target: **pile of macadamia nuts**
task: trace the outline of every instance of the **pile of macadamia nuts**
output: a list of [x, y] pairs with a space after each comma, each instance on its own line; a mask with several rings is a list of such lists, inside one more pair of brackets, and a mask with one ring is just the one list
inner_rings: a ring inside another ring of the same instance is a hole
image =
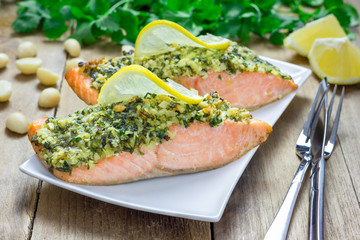
[[[56, 84], [60, 77], [55, 73], [47, 68], [41, 67], [42, 63], [42, 59], [36, 57], [37, 51], [35, 44], [29, 41], [24, 41], [18, 45], [16, 54], [17, 58], [15, 64], [21, 73], [26, 75], [35, 74], [41, 84], [47, 87], [40, 94], [38, 100], [38, 106], [45, 108], [52, 108], [59, 104], [60, 100], [60, 93], [56, 88], [50, 87]], [[9, 115], [6, 119], [6, 127], [11, 131], [19, 134], [23, 134], [27, 133], [29, 122], [27, 117], [23, 113], [15, 112]], [[81, 49], [80, 43], [74, 39], [67, 39], [64, 43], [64, 50], [72, 57], [76, 57], [66, 62], [66, 71], [77, 66], [79, 62], [84, 60], [77, 58], [80, 55]], [[5, 102], [9, 100], [13, 92], [12, 84], [8, 81], [4, 80], [0, 80], [0, 102]], [[7, 54], [3, 53], [0, 53], [0, 69], [6, 67], [9, 62], [9, 58]]]

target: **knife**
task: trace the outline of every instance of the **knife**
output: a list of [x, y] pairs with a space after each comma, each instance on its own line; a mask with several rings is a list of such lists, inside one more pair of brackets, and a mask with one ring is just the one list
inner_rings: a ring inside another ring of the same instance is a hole
[[312, 147], [312, 152], [313, 158], [312, 167], [310, 177], [311, 177], [310, 200], [309, 223], [309, 240], [324, 240], [324, 228], [323, 230], [324, 222], [324, 194], [325, 172], [325, 162], [324, 151], [326, 139], [328, 123], [328, 97], [326, 92], [324, 99], [324, 103], [322, 107], [323, 117], [322, 122], [320, 118], [314, 130], [313, 139], [311, 139], [313, 148]]

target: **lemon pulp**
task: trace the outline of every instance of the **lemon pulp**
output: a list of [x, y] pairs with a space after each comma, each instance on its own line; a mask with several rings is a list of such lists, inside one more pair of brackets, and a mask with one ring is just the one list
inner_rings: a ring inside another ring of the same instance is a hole
[[360, 49], [355, 45], [351, 43], [347, 37], [343, 38], [328, 38], [316, 39], [310, 51], [309, 56], [309, 60], [312, 68], [318, 77], [322, 78], [327, 76], [329, 83], [336, 84], [346, 85], [360, 83]]
[[175, 82], [168, 78], [166, 83], [147, 69], [139, 65], [131, 65], [121, 69], [108, 79], [101, 89], [98, 99], [98, 103], [102, 105], [107, 105], [116, 102], [126, 100], [135, 96], [143, 97], [147, 94], [167, 95], [171, 95], [190, 104], [197, 104], [201, 102], [203, 98], [195, 91], [190, 90]]
[[347, 36], [338, 21], [334, 15], [330, 14], [330, 15], [307, 24], [302, 28], [293, 32], [284, 40], [284, 44], [286, 47], [295, 51], [299, 54], [303, 56], [307, 56], [316, 38], [339, 38]]
[[173, 22], [165, 20], [158, 20], [150, 23], [143, 28], [138, 35], [135, 44], [135, 57], [138, 58], [159, 54], [171, 51], [175, 49], [179, 45], [185, 46], [202, 47], [214, 49], [226, 49], [230, 44], [230, 40], [208, 34], [200, 37], [196, 37], [179, 25]]

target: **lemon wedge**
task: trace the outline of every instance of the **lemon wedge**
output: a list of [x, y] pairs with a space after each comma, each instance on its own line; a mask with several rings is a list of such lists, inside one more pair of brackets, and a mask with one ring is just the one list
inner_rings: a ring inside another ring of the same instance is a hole
[[295, 51], [299, 54], [306, 57], [308, 54], [316, 38], [338, 38], [345, 37], [346, 35], [343, 29], [334, 15], [330, 14], [330, 15], [307, 24], [302, 28], [291, 33], [288, 37], [284, 39], [284, 44], [286, 47]]
[[140, 58], [154, 55], [175, 50], [178, 45], [185, 46], [201, 47], [215, 49], [225, 49], [229, 47], [230, 43], [228, 39], [223, 38], [214, 36], [210, 34], [205, 35], [196, 37], [179, 25], [173, 22], [165, 20], [158, 20], [150, 23], [143, 28], [138, 35], [135, 44], [135, 57]]
[[322, 78], [327, 76], [329, 83], [336, 84], [346, 85], [355, 84], [360, 82], [360, 49], [355, 45], [351, 43], [347, 37], [342, 38], [328, 38], [316, 39], [309, 53], [308, 57], [312, 68], [318, 77]]
[[153, 93], [159, 95], [171, 95], [190, 104], [197, 104], [202, 101], [203, 97], [198, 95], [197, 91], [192, 91], [169, 79], [165, 82], [159, 78], [149, 70], [139, 65], [130, 65], [121, 69], [108, 79], [101, 89], [98, 99], [98, 103], [102, 105], [107, 105], [116, 102], [127, 100], [135, 96], [144, 97], [148, 93]]

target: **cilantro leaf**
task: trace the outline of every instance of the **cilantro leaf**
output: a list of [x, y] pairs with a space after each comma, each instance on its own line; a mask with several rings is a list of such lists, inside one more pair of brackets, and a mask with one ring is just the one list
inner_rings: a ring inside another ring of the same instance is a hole
[[120, 28], [118, 31], [112, 32], [110, 36], [111, 36], [112, 41], [117, 42], [115, 43], [121, 44], [121, 43], [125, 36], [122, 30]]
[[[123, 21], [121, 25], [121, 27], [125, 32], [126, 39], [131, 40], [129, 41], [135, 42], [136, 38], [137, 38], [139, 26], [139, 22], [137, 18], [131, 12], [127, 10], [120, 10], [119, 13], [119, 19]], [[126, 21], [123, 20], [127, 19], [126, 20]]]
[[32, 12], [25, 12], [25, 13], [20, 15], [13, 23], [12, 26], [15, 31], [20, 33], [31, 32], [38, 28], [39, 24], [40, 24], [41, 16], [38, 15]]
[[267, 11], [271, 10], [273, 6], [274, 6], [277, 1], [275, 0], [254, 0], [253, 3], [258, 7], [263, 10], [266, 11]]
[[313, 19], [316, 20], [324, 17], [328, 14], [326, 10], [322, 9], [317, 9], [313, 14]]
[[250, 42], [250, 20], [248, 19], [243, 19], [242, 22], [241, 26], [237, 34], [240, 40], [243, 44], [246, 44]]
[[71, 10], [71, 6], [67, 5], [65, 5], [61, 7], [59, 11], [59, 14], [66, 20], [71, 20], [72, 15]]
[[120, 44], [134, 42], [140, 29], [150, 22], [159, 19], [166, 19], [178, 23], [195, 35], [202, 34], [208, 32], [225, 37], [229, 37], [247, 43], [251, 40], [251, 36], [255, 34], [275, 44], [282, 44], [284, 37], [309, 22], [323, 17], [331, 13], [335, 15], [349, 37], [357, 36], [350, 32], [348, 28], [359, 25], [359, 14], [355, 7], [341, 0], [228, 0], [224, 1], [216, 0], [91, 0], [87, 1], [63, 0], [58, 1], [48, 0], [25, 0], [17, 2], [18, 16], [13, 25], [15, 32], [30, 32], [40, 28], [48, 38], [56, 39], [62, 36], [70, 27], [74, 30], [73, 37], [86, 44], [94, 43], [101, 36], [109, 37], [115, 42]]
[[226, 9], [224, 14], [224, 18], [229, 20], [234, 19], [236, 19], [242, 12], [242, 5], [238, 4], [234, 4], [230, 7], [229, 7]]
[[115, 4], [109, 9], [97, 20], [96, 21], [96, 26], [100, 28], [102, 31], [109, 32], [114, 32], [118, 30], [119, 30], [120, 26], [119, 21], [120, 16], [117, 13], [117, 9], [122, 3], [121, 1]]
[[283, 45], [283, 41], [285, 37], [285, 34], [282, 33], [278, 31], [275, 31], [270, 34], [270, 36], [269, 40], [272, 44], [273, 43], [277, 45]]
[[311, 6], [312, 7], [316, 7], [321, 6], [324, 2], [324, 0], [302, 0], [302, 2], [303, 2], [307, 5]]
[[113, 32], [119, 30], [120, 26], [119, 24], [119, 20], [116, 16], [110, 15], [106, 15], [104, 16], [103, 16], [97, 20], [96, 21], [96, 26], [100, 28], [101, 30], [106, 31]]
[[168, 2], [167, 0], [167, 5], [168, 9], [174, 12], [179, 11], [188, 11], [191, 6], [190, 1], [188, 0], [169, 0]]
[[65, 21], [61, 19], [57, 18], [54, 18], [50, 19], [45, 19], [44, 23], [43, 24], [43, 29], [45, 33], [46, 37], [47, 37], [50, 39], [56, 39], [60, 37], [64, 33], [68, 30], [68, 28], [65, 24]]
[[93, 21], [91, 22], [83, 22], [79, 24], [78, 25], [74, 34], [70, 36], [70, 38], [74, 38], [78, 40], [80, 43], [91, 44], [95, 42], [95, 39], [92, 33], [92, 28], [95, 22]]
[[337, 7], [330, 12], [333, 13], [339, 21], [339, 22], [342, 27], [346, 27], [349, 26], [351, 21], [350, 16], [345, 9], [341, 7]]
[[91, 33], [94, 39], [95, 39], [104, 35], [106, 35], [110, 33], [109, 31], [100, 29], [96, 24], [96, 21], [95, 24], [92, 25], [91, 29]]
[[194, 17], [198, 18], [201, 22], [205, 20], [210, 21], [218, 21], [221, 16], [222, 9], [220, 5], [215, 4], [212, 0], [201, 0], [199, 1], [198, 1], [193, 4], [194, 10]]
[[96, 16], [101, 15], [107, 12], [107, 11], [110, 7], [110, 3], [108, 1], [104, 0], [89, 0], [88, 3], [85, 8], [87, 9]]
[[346, 3], [340, 7], [344, 10], [349, 17], [350, 18], [349, 27], [354, 27], [358, 25], [359, 23], [359, 15], [357, 11], [352, 5]]
[[327, 9], [329, 9], [341, 6], [342, 4], [343, 6], [343, 0], [324, 0], [324, 7]]
[[94, 18], [89, 15], [87, 15], [84, 11], [79, 8], [75, 6], [72, 6], [71, 9], [71, 13], [74, 18], [78, 20], [86, 20], [91, 22], [91, 21], [95, 20]]
[[39, 2], [33, 1], [22, 1], [17, 4], [18, 6], [18, 12], [17, 10], [18, 15], [25, 14], [23, 13], [30, 12], [39, 16], [40, 17], [48, 18], [50, 17], [49, 12], [47, 9], [43, 9], [41, 4]]
[[168, 19], [172, 21], [176, 22], [180, 25], [185, 28], [194, 35], [196, 36], [197, 35], [203, 30], [203, 27], [196, 24], [192, 18], [190, 13], [179, 11], [176, 13], [173, 12], [169, 10], [167, 10], [161, 15], [166, 19]]
[[148, 6], [152, 4], [154, 2], [151, 0], [137, 0], [133, 2], [133, 6], [136, 8], [140, 8]]
[[260, 22], [258, 26], [257, 32], [260, 36], [264, 36], [265, 34], [273, 31], [277, 29], [281, 26], [281, 22], [280, 20], [275, 18], [272, 16], [266, 16], [268, 17], [263, 17]]
[[221, 22], [220, 21], [219, 26], [216, 31], [215, 34], [226, 38], [233, 38], [237, 36], [237, 34], [241, 27], [237, 20], [229, 20], [231, 21], [227, 21]]

